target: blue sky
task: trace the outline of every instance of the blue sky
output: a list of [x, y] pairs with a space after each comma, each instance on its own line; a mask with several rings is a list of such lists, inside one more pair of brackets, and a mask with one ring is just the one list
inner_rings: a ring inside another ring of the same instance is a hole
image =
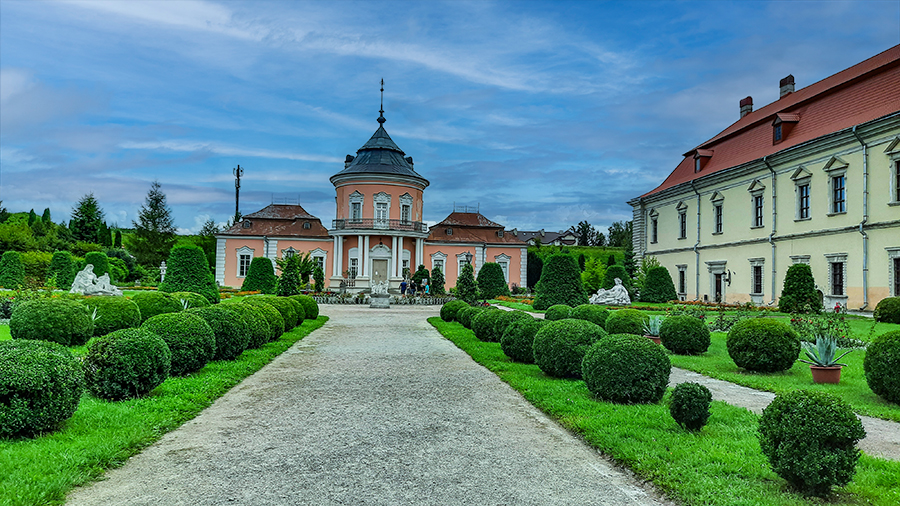
[[0, 0], [0, 198], [10, 211], [51, 209], [55, 222], [67, 218], [78, 198], [93, 191], [111, 222], [130, 227], [153, 180], [159, 180], [181, 230], [197, 230], [208, 217], [223, 224], [234, 212], [233, 167], [242, 165], [241, 212], [254, 212], [276, 199], [296, 199], [327, 226], [334, 217], [334, 189], [328, 180], [377, 128], [380, 78], [385, 78], [385, 128], [432, 185], [426, 190], [425, 221], [440, 221], [458, 204], [480, 205], [482, 214], [511, 228], [559, 230], [586, 219], [603, 231], [613, 221], [631, 219], [626, 200], [656, 187], [687, 151], [739, 119], [739, 100], [751, 94], [756, 109], [778, 98], [778, 80], [791, 73], [801, 88], [900, 43], [899, 1], [589, 2], [385, 2], [41, 1]]

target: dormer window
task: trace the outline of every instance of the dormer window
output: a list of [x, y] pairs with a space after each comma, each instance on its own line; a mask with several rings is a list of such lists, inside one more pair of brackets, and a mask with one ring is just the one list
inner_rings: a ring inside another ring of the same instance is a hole
[[500, 238], [504, 237], [504, 231], [502, 230], [498, 230], [497, 232], [497, 236]]
[[242, 223], [242, 227], [246, 229], [247, 229], [251, 228], [252, 224], [249, 220], [244, 220]]
[[445, 231], [446, 233], [446, 235], [453, 235], [453, 229], [448, 227]]
[[713, 153], [712, 150], [701, 149], [697, 149], [684, 155], [687, 156], [693, 156], [694, 162], [694, 172], [698, 173], [703, 170], [703, 169], [709, 161]]
[[782, 126], [783, 125], [779, 124], [774, 126], [774, 141], [777, 142], [782, 140]]
[[694, 162], [694, 172], [697, 173], [701, 171], [701, 160], [699, 157], [695, 157]]
[[304, 222], [303, 225], [303, 229], [309, 229], [311, 228], [311, 224], [308, 222]]
[[799, 122], [800, 118], [798, 114], [777, 113], [773, 123], [773, 144], [777, 144], [787, 138], [794, 126]]

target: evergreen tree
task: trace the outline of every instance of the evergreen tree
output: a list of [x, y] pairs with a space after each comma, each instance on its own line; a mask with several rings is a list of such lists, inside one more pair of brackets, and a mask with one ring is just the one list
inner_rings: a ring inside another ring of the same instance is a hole
[[325, 291], [325, 277], [324, 272], [321, 266], [317, 265], [313, 271], [314, 287], [317, 292], [321, 292]]
[[579, 267], [582, 273], [585, 271], [586, 259], [585, 255], [583, 253], [579, 255], [578, 260]]
[[798, 263], [790, 266], [785, 275], [783, 287], [778, 303], [780, 312], [789, 313], [810, 311], [818, 314], [821, 310], [821, 305], [810, 266], [808, 264]]
[[607, 268], [616, 264], [614, 255], [612, 254], [610, 254], [607, 261]]
[[500, 295], [509, 295], [509, 289], [504, 277], [502, 267], [496, 263], [488, 262], [483, 265], [479, 271], [477, 279], [477, 286], [482, 298], [487, 299], [493, 299]]
[[632, 242], [630, 235], [624, 247], [625, 248], [624, 255], [624, 266], [629, 275], [630, 276], [634, 277], [635, 273], [636, 267], [634, 259], [634, 251]]
[[592, 293], [596, 292], [601, 287], [604, 280], [605, 279], [606, 267], [600, 258], [589, 258], [586, 263], [585, 269], [581, 274], [582, 283], [587, 290]]
[[295, 255], [282, 259], [278, 264], [281, 270], [281, 275], [278, 279], [276, 294], [280, 296], [291, 296], [299, 294], [301, 285], [300, 274], [300, 256]]
[[591, 246], [595, 238], [596, 230], [591, 224], [585, 220], [580, 222], [579, 222], [575, 231], [578, 238], [577, 241], [577, 245], [582, 246]]
[[174, 223], [170, 209], [166, 203], [166, 196], [160, 189], [160, 184], [154, 180], [138, 216], [138, 221], [133, 222], [134, 234], [126, 238], [127, 249], [136, 257], [139, 263], [150, 266], [159, 266], [162, 261], [166, 259], [176, 240]]
[[677, 299], [677, 294], [671, 277], [666, 267], [662, 266], [658, 266], [649, 270], [643, 283], [640, 295], [640, 301], [644, 302], [663, 303]]
[[208, 261], [211, 271], [215, 272], [216, 244], [216, 240], [215, 235], [220, 232], [219, 228], [212, 219], [208, 219], [204, 224], [198, 234], [199, 237], [197, 242], [204, 252]]
[[103, 222], [104, 214], [93, 194], [89, 193], [80, 199], [72, 213], [69, 228], [75, 241], [80, 241], [99, 244], [99, 236], [100, 226]]
[[543, 262], [536, 252], [529, 250], [527, 254], [527, 277], [526, 279], [528, 287], [533, 289], [539, 281], [543, 266]]
[[474, 274], [474, 270], [471, 264], [466, 263], [463, 267], [456, 286], [457, 290], [457, 298], [466, 302], [471, 305], [475, 303], [478, 297], [477, 289]]
[[112, 235], [110, 230], [104, 221], [100, 225], [98, 235], [99, 233], [98, 242], [101, 246], [108, 247], [112, 247], [113, 244], [112, 239]]
[[7, 209], [3, 206], [2, 205], [2, 200], [0, 200], [0, 224], [4, 223], [10, 216], [10, 214]]
[[430, 276], [429, 271], [424, 267], [426, 266], [419, 264], [417, 271], [413, 274], [412, 279], [417, 285], [421, 286], [423, 279], [428, 279], [430, 284]]
[[108, 256], [104, 252], [98, 251], [93, 252], [90, 252], [85, 255], [85, 260], [86, 264], [92, 264], [93, 268], [92, 272], [98, 277], [99, 277], [110, 272]]
[[35, 212], [34, 209], [31, 209], [28, 216], [28, 220], [27, 222], [30, 227], [33, 226], [36, 221], [37, 221], [38, 217]]
[[560, 254], [550, 257], [544, 265], [533, 306], [536, 310], [544, 310], [554, 305], [563, 304], [575, 307], [588, 302], [581, 279], [581, 274], [576, 261], [572, 256]]
[[445, 280], [442, 271], [439, 267], [435, 267], [431, 273], [432, 277], [431, 286], [431, 291], [432, 295], [439, 296], [445, 295]]
[[619, 278], [622, 282], [623, 286], [627, 289], [630, 297], [634, 299], [634, 287], [632, 281], [623, 266], [618, 265], [614, 265], [607, 268], [604, 282], [602, 287], [605, 289], [609, 289], [615, 286], [615, 278]]
[[50, 224], [52, 220], [51, 219], [51, 213], [49, 208], [45, 208], [42, 215], [41, 220], [44, 224]]
[[219, 293], [212, 273], [205, 266], [205, 255], [200, 247], [193, 245], [181, 245], [172, 248], [167, 260], [167, 270], [165, 279], [159, 286], [159, 291], [167, 293], [180, 292], [192, 292], [200, 294], [212, 304], [219, 303]]
[[122, 248], [122, 235], [121, 230], [116, 230], [115, 233], [115, 238], [114, 242], [113, 247], [118, 249]]
[[69, 290], [77, 273], [75, 264], [71, 253], [67, 251], [57, 251], [52, 255], [50, 266], [50, 275], [55, 277], [56, 283], [56, 287], [63, 290]]
[[0, 286], [9, 290], [18, 290], [24, 282], [25, 278], [25, 268], [21, 258], [21, 254], [16, 251], [6, 251], [0, 258]]
[[241, 287], [241, 291], [258, 291], [268, 294], [274, 294], [276, 289], [277, 279], [274, 272], [274, 268], [271, 260], [265, 257], [254, 257], [251, 262], [248, 272]]

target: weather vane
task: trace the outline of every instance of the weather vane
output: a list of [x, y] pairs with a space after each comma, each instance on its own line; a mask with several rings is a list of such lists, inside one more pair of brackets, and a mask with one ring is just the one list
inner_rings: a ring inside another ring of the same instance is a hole
[[383, 107], [383, 99], [384, 85], [384, 81], [382, 77], [381, 82], [381, 87], [380, 91], [381, 91], [380, 115], [378, 119], [376, 120], [381, 124], [383, 124], [386, 120], [383, 115], [384, 112]]

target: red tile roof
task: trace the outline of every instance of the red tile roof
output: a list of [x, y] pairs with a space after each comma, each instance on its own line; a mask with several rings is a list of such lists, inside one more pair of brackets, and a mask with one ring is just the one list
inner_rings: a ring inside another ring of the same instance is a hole
[[[427, 240], [431, 242], [460, 243], [472, 243], [507, 244], [514, 246], [526, 247], [527, 244], [508, 231], [505, 231], [503, 226], [488, 219], [479, 213], [473, 213], [453, 212], [441, 222], [431, 227], [429, 236]], [[498, 231], [503, 231], [502, 237], [498, 236]], [[452, 229], [452, 233], [448, 234], [447, 229]]]
[[[725, 169], [743, 164], [823, 136], [900, 111], [900, 44], [856, 65], [783, 97], [776, 101], [746, 115], [711, 139], [685, 154], [685, 158], [665, 180], [661, 185], [641, 197], [648, 196], [666, 189]], [[773, 145], [772, 124], [778, 114], [787, 122], [797, 121], [790, 133], [782, 142]], [[693, 153], [707, 149], [712, 155], [700, 174], [694, 172]]]
[[[242, 220], [218, 235], [285, 237], [294, 236], [330, 239], [327, 230], [321, 223], [320, 219], [308, 213], [300, 205], [290, 205], [272, 204], [259, 211], [245, 215]], [[309, 223], [309, 228], [304, 227], [305, 223]], [[249, 222], [249, 226], [244, 225]]]

